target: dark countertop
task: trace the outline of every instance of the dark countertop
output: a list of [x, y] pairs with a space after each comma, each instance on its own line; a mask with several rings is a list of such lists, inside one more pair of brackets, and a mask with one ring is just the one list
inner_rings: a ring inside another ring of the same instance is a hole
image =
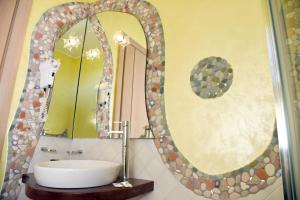
[[129, 181], [133, 186], [132, 188], [115, 188], [112, 184], [98, 187], [87, 188], [71, 189], [66, 189], [50, 188], [38, 185], [34, 177], [33, 173], [30, 173], [23, 176], [22, 180], [25, 184], [26, 195], [30, 198], [36, 200], [96, 200], [122, 200], [130, 198], [153, 191], [154, 187], [154, 183], [153, 181], [138, 179], [130, 178]]

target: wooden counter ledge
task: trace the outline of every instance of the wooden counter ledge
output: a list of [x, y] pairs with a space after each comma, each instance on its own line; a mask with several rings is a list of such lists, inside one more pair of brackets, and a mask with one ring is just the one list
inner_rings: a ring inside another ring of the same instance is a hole
[[112, 184], [98, 187], [87, 188], [71, 189], [61, 189], [44, 187], [37, 184], [33, 174], [31, 173], [23, 175], [22, 180], [25, 184], [26, 195], [30, 198], [34, 200], [54, 200], [52, 199], [59, 200], [123, 200], [134, 197], [153, 191], [154, 187], [154, 182], [152, 181], [131, 178], [129, 181], [133, 186], [132, 188], [115, 188]]

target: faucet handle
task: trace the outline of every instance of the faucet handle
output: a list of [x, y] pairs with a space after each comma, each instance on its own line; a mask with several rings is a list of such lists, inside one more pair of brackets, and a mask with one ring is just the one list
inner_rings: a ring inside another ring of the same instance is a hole
[[69, 150], [65, 152], [70, 155], [81, 154], [83, 153], [83, 150], [75, 150], [69, 151]]
[[121, 135], [123, 135], [123, 131], [109, 131], [108, 134], [109, 138], [118, 138], [116, 139], [121, 138]]
[[[125, 121], [115, 121], [112, 123], [117, 124], [121, 124], [121, 127], [117, 128], [122, 130], [112, 130], [108, 132], [108, 134], [109, 136], [114, 136], [114, 134], [118, 134], [118, 137], [116, 138], [121, 138], [121, 135], [126, 138], [128, 137], [127, 134], [128, 134], [126, 130], [128, 129], [129, 121], [123, 120]], [[111, 137], [113, 138], [115, 137]]]
[[41, 149], [40, 150], [44, 152], [53, 153], [57, 153], [57, 151], [58, 150], [47, 147], [41, 147]]
[[110, 131], [107, 133], [112, 134], [123, 134], [123, 131]]

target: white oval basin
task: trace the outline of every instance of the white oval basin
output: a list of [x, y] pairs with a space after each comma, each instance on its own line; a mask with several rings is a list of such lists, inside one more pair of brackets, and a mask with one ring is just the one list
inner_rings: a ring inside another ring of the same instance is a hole
[[61, 160], [57, 161], [51, 161], [43, 162], [39, 163], [34, 166], [34, 175], [36, 180], [39, 185], [47, 187], [58, 188], [83, 188], [100, 186], [109, 184], [115, 181], [119, 175], [120, 167], [119, 163], [110, 162], [106, 161], [90, 160]]

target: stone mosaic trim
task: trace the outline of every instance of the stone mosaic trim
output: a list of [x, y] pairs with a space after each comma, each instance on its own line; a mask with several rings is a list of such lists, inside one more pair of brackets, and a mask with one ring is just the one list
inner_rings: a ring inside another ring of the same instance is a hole
[[[35, 29], [32, 35], [31, 48], [27, 79], [16, 115], [12, 125], [9, 131], [9, 150], [5, 178], [1, 194], [2, 199], [16, 200], [21, 188], [19, 182], [22, 174], [27, 172], [32, 155], [39, 138], [39, 134], [44, 124], [39, 121], [39, 112], [43, 97], [47, 95], [38, 86], [40, 74], [38, 68], [40, 62], [53, 57], [53, 49], [55, 41], [61, 36], [74, 24], [87, 17], [106, 11], [115, 11], [128, 13], [136, 17], [141, 24], [145, 33], [147, 44], [146, 95], [147, 110], [151, 127], [154, 134], [158, 139], [155, 139], [156, 146], [165, 164], [181, 183], [194, 192], [199, 195], [214, 199], [235, 199], [258, 191], [273, 183], [280, 174], [280, 167], [277, 136], [275, 131], [272, 141], [267, 150], [256, 160], [250, 164], [238, 170], [217, 176], [211, 176], [203, 173], [191, 165], [177, 149], [170, 134], [166, 121], [164, 99], [164, 73], [165, 59], [163, 30], [160, 18], [155, 8], [148, 3], [142, 0], [104, 0], [90, 4], [82, 3], [70, 3], [58, 6], [49, 10], [42, 16]], [[94, 27], [100, 26], [99, 24]]]
[[97, 101], [96, 120], [97, 121], [96, 125], [97, 131], [99, 138], [107, 138], [109, 129], [110, 98], [111, 90], [112, 92], [113, 70], [113, 59], [111, 49], [108, 42], [106, 35], [96, 15], [92, 15], [94, 16], [90, 17], [90, 21], [97, 37], [101, 44], [101, 47], [104, 54], [104, 67], [103, 72], [104, 76], [103, 76], [99, 86], [98, 89]]
[[225, 174], [215, 175], [214, 176], [206, 174], [197, 169], [187, 160], [184, 157], [176, 148], [171, 136], [167, 136], [163, 137], [163, 143], [159, 139], [155, 139], [155, 144], [163, 160], [169, 169], [181, 183], [198, 195], [201, 195], [207, 198], [224, 200], [231, 199], [236, 199], [247, 196], [249, 194], [254, 194], [272, 184], [276, 181], [277, 178], [281, 176], [281, 172], [277, 134], [275, 130], [273, 140], [265, 152], [254, 161], [246, 166], [237, 170]]
[[193, 69], [191, 73], [190, 80], [192, 89], [195, 94], [205, 99], [210, 98], [214, 98], [222, 96], [228, 90], [232, 83], [233, 75], [233, 71], [230, 64], [224, 59], [219, 57], [209, 57], [200, 61]]

